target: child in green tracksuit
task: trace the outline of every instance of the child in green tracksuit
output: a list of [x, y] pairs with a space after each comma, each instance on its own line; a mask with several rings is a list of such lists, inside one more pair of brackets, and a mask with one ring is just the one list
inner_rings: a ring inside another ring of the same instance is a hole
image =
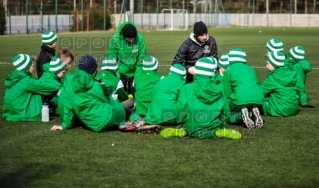
[[[265, 47], [267, 50], [267, 52], [265, 56], [272, 52], [281, 51], [279, 52], [284, 52], [284, 46], [281, 40], [276, 38], [274, 38], [268, 41], [267, 42]], [[285, 55], [285, 66], [289, 68], [291, 70], [293, 70], [292, 63], [293, 62], [289, 59], [287, 55]]]
[[296, 115], [298, 112], [298, 105], [299, 101], [297, 79], [297, 74], [295, 71], [291, 71], [288, 67], [285, 66], [285, 53], [278, 51], [274, 51], [276, 52], [272, 52], [266, 56], [267, 60], [267, 67], [270, 72], [269, 72], [268, 76], [261, 84], [263, 91], [265, 97], [263, 107], [263, 112], [265, 116], [269, 116], [282, 117]]
[[176, 124], [176, 120], [177, 116], [176, 113], [176, 109], [178, 97], [182, 88], [186, 82], [186, 70], [183, 65], [178, 64], [174, 64], [170, 69], [168, 75], [159, 81], [157, 83], [154, 87], [152, 92], [150, 108], [148, 110], [145, 119], [146, 124], [153, 125], [166, 124], [170, 125], [171, 124]]
[[301, 107], [308, 108], [314, 108], [314, 106], [308, 104], [308, 101], [307, 96], [305, 90], [306, 74], [312, 71], [312, 67], [309, 62], [305, 59], [305, 51], [303, 46], [297, 46], [292, 48], [288, 51], [288, 55], [292, 61], [293, 66], [293, 70], [297, 73], [297, 79], [299, 87], [299, 105], [300, 103]]
[[158, 67], [158, 60], [152, 56], [148, 56], [144, 58], [142, 67], [143, 71], [140, 74], [136, 75], [134, 80], [133, 85], [135, 92], [135, 97], [134, 95], [135, 101], [135, 109], [137, 114], [145, 116], [151, 104], [152, 91], [157, 82], [162, 78], [162, 75], [161, 75], [156, 72]]
[[51, 107], [54, 113], [58, 107], [58, 100], [61, 88], [62, 88], [62, 86], [60, 82], [63, 77], [64, 77], [67, 67], [68, 67], [66, 63], [65, 63], [60, 59], [56, 57], [53, 57], [49, 64], [44, 64], [43, 67], [44, 73], [40, 79], [39, 80], [45, 83], [51, 84], [55, 86], [60, 89], [56, 92], [54, 92], [49, 95], [46, 95], [45, 97], [49, 102], [49, 107]]
[[217, 61], [215, 58], [207, 57], [198, 60], [195, 65], [194, 72], [194, 82], [185, 85], [182, 89], [177, 104], [178, 120], [182, 125], [184, 129], [179, 129], [167, 128], [160, 132], [160, 135], [165, 138], [174, 137], [181, 137], [187, 135], [196, 138], [212, 138], [219, 137], [237, 139], [241, 139], [241, 133], [235, 130], [227, 129], [224, 123], [228, 117], [228, 109], [227, 100], [217, 85], [215, 80], [211, 78], [215, 75], [217, 67]]
[[245, 126], [250, 129], [253, 128], [261, 128], [263, 125], [263, 121], [261, 117], [259, 108], [261, 109], [263, 102], [263, 95], [261, 87], [258, 83], [258, 79], [256, 73], [253, 68], [252, 68], [246, 64], [246, 54], [241, 48], [235, 48], [230, 51], [228, 55], [229, 67], [225, 70], [224, 75], [224, 91], [229, 103], [231, 112], [230, 119], [229, 123], [237, 124], [243, 121]]
[[106, 80], [110, 82], [111, 82], [113, 90], [113, 97], [118, 99], [120, 103], [128, 99], [128, 94], [125, 92], [123, 83], [122, 82], [116, 75], [116, 73], [118, 69], [118, 64], [116, 60], [116, 59], [111, 56], [105, 56], [102, 62], [101, 72], [95, 77], [103, 81]]
[[117, 101], [115, 101], [111, 95], [105, 96], [106, 92], [112, 93], [112, 86], [108, 83], [102, 83], [95, 78], [97, 71], [97, 64], [95, 59], [91, 56], [86, 55], [81, 57], [79, 64], [79, 68], [75, 72], [72, 80], [66, 88], [66, 96], [63, 113], [64, 113], [62, 124], [61, 126], [54, 125], [50, 130], [65, 130], [82, 124], [83, 123], [86, 127], [95, 132], [100, 132], [108, 130], [110, 128], [119, 126], [125, 122], [126, 117], [129, 117], [131, 121], [140, 121], [141, 117], [131, 112], [127, 113], [123, 105]]
[[48, 95], [58, 90], [58, 87], [49, 83], [45, 83], [39, 80], [34, 79], [31, 74], [34, 69], [34, 65], [32, 62], [32, 57], [26, 54], [19, 54], [13, 58], [13, 63], [15, 70], [10, 74], [6, 76], [4, 84], [6, 89], [4, 97], [3, 112], [2, 118], [7, 121], [13, 121], [17, 122], [24, 121], [41, 121], [42, 115], [41, 116], [42, 103], [42, 99], [41, 95]]

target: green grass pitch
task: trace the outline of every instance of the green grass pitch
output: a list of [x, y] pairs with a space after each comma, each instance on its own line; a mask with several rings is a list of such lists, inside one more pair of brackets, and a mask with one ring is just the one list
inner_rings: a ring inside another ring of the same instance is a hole
[[[0, 119], [0, 187], [237, 187], [317, 187], [319, 183], [319, 131], [318, 70], [319, 66], [318, 55], [319, 29], [275, 28], [209, 28], [209, 34], [215, 37], [218, 44], [218, 51], [220, 55], [234, 47], [241, 47], [247, 54], [247, 64], [254, 66], [261, 82], [267, 75], [266, 63], [263, 57], [266, 51], [264, 47], [268, 39], [277, 37], [283, 41], [286, 53], [292, 47], [298, 45], [304, 46], [306, 51], [306, 57], [315, 69], [307, 75], [307, 93], [311, 104], [317, 107], [313, 109], [301, 109], [298, 115], [286, 118], [264, 117], [265, 123], [264, 128], [248, 132], [237, 126], [229, 126], [242, 132], [244, 138], [240, 140], [214, 139], [196, 139], [182, 138], [164, 139], [157, 135], [138, 135], [134, 133], [124, 133], [117, 131], [102, 133], [96, 133], [80, 128], [63, 131], [50, 131], [52, 125], [61, 123], [57, 117], [48, 123], [14, 123], [6, 122]], [[40, 48], [40, 35], [0, 36], [0, 115], [2, 116], [3, 95], [5, 91], [3, 83], [5, 75], [12, 71], [14, 67], [10, 63], [13, 56], [20, 53], [25, 53], [36, 56]], [[147, 44], [147, 52], [158, 58], [160, 65], [170, 65], [175, 54], [180, 45], [189, 35], [190, 31], [163, 32], [142, 30]], [[59, 39], [58, 50], [70, 40], [71, 48], [76, 56], [84, 53], [98, 55], [106, 54], [106, 47], [100, 39], [107, 41], [114, 31], [85, 33], [58, 33]], [[159, 72], [166, 75], [170, 66], [160, 66]], [[73, 70], [77, 67], [74, 63]]]

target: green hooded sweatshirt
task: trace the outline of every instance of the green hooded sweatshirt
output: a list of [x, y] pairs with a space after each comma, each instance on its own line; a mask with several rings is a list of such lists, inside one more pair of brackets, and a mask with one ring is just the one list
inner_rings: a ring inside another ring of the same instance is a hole
[[135, 77], [133, 85], [135, 92], [134, 99], [135, 97], [135, 109], [137, 114], [142, 115], [146, 115], [149, 108], [150, 108], [151, 104], [152, 93], [153, 89], [156, 84], [162, 77], [163, 76], [159, 74], [155, 71], [151, 70], [147, 70], [143, 71]]
[[15, 70], [11, 74], [6, 76], [4, 84], [6, 89], [4, 97], [3, 114], [3, 119], [7, 121], [21, 122], [22, 121], [41, 121], [42, 117], [41, 113], [42, 105], [42, 99], [41, 95], [49, 95], [54, 92], [55, 92], [60, 88], [53, 85], [43, 82], [39, 80], [35, 80], [29, 72]]
[[105, 131], [108, 127], [117, 126], [124, 122], [125, 122], [125, 111], [123, 106], [121, 103], [117, 103], [113, 100], [112, 96], [105, 97], [102, 87], [99, 81], [91, 75], [83, 71], [78, 69], [75, 73], [71, 84], [68, 85], [66, 90], [67, 98], [70, 102], [72, 109], [69, 109], [65, 104], [64, 111], [64, 121], [67, 120], [67, 122], [62, 125], [63, 130], [73, 126], [72, 123], [74, 119], [74, 114], [70, 113], [73, 109], [77, 117], [91, 130], [95, 132]]
[[[44, 74], [43, 72], [43, 74], [39, 80], [45, 83], [47, 83], [59, 88], [59, 91], [62, 87], [62, 85], [59, 80], [59, 79], [56, 74], [49, 70], [50, 63], [47, 63], [43, 65]], [[56, 92], [58, 91], [56, 91], [47, 96], [47, 97], [49, 100], [49, 105], [55, 112], [58, 107], [58, 95], [60, 94]]]
[[209, 77], [203, 78], [206, 76], [194, 75], [194, 82], [186, 85], [182, 89], [177, 104], [178, 122], [183, 123], [183, 126], [188, 133], [189, 137], [202, 138], [210, 138], [215, 137], [215, 131], [221, 128], [225, 127], [223, 123], [228, 119], [229, 111], [229, 107], [226, 99], [219, 88], [215, 80], [213, 80]]
[[176, 109], [177, 105], [178, 97], [183, 86], [186, 82], [186, 79], [181, 75], [169, 74], [164, 78], [157, 82], [152, 91], [151, 100], [151, 104], [149, 110], [148, 110], [145, 118], [145, 122], [150, 125], [155, 124], [161, 124], [166, 122], [170, 122], [172, 123], [176, 122], [177, 115], [176, 114]]
[[261, 87], [258, 83], [258, 79], [256, 73], [253, 68], [244, 63], [237, 62], [232, 64], [225, 70], [224, 75], [224, 93], [227, 98], [232, 112], [236, 112], [238, 106], [243, 106], [251, 104], [262, 105], [263, 103], [263, 95]]
[[57, 111], [60, 117], [61, 122], [63, 122], [64, 114], [64, 109], [65, 105], [66, 105], [68, 109], [72, 109], [72, 107], [71, 103], [69, 99], [67, 99], [67, 86], [72, 83], [73, 77], [74, 77], [74, 73], [73, 72], [69, 72], [69, 73], [65, 75], [62, 79], [61, 84], [62, 82], [62, 87], [59, 94], [58, 101], [58, 107]]
[[108, 50], [108, 55], [112, 56], [118, 61], [119, 65], [119, 73], [121, 78], [132, 78], [136, 75], [142, 72], [142, 63], [146, 53], [146, 46], [144, 38], [141, 34], [138, 33], [136, 39], [134, 40], [136, 41], [131, 44], [127, 43], [121, 32], [125, 25], [127, 24], [131, 24], [136, 27], [134, 23], [130, 22], [124, 22], [119, 26], [118, 31], [110, 40]]
[[102, 81], [103, 82], [107, 81], [111, 82], [112, 88], [112, 92], [116, 94], [117, 94], [119, 102], [122, 102], [128, 99], [128, 94], [125, 92], [124, 87], [124, 86], [121, 80], [117, 77], [115, 72], [111, 70], [103, 70], [95, 77], [98, 79]]
[[264, 111], [264, 115], [269, 116], [281, 117], [282, 116], [290, 116], [298, 114], [298, 101], [299, 97], [298, 94], [298, 90], [297, 75], [295, 71], [291, 71], [288, 67], [280, 67], [270, 72], [267, 78], [261, 84], [265, 98], [263, 106]]
[[307, 96], [305, 91], [306, 87], [305, 89], [306, 78], [306, 74], [312, 71], [312, 67], [308, 61], [306, 60], [298, 60], [300, 61], [293, 62], [293, 68], [296, 73], [297, 73], [297, 79], [299, 87], [299, 102], [301, 106], [309, 104], [308, 103], [308, 101]]

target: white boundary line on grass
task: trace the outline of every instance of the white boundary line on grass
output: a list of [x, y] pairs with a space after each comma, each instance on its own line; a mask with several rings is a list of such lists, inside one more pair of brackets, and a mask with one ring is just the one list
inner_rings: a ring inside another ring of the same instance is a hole
[[[266, 69], [266, 67], [254, 66], [252, 66], [252, 68], [261, 69]], [[12, 64], [13, 63], [5, 62], [0, 62], [0, 65]], [[158, 65], [161, 67], [161, 66], [164, 67], [168, 67], [172, 65]], [[319, 67], [315, 67], [312, 69], [316, 70], [319, 70]]]

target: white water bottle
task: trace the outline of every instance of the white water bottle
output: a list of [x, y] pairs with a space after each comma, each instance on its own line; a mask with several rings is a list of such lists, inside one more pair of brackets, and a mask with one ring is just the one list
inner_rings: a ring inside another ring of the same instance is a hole
[[44, 102], [42, 106], [42, 122], [49, 122], [49, 106], [47, 102]]

